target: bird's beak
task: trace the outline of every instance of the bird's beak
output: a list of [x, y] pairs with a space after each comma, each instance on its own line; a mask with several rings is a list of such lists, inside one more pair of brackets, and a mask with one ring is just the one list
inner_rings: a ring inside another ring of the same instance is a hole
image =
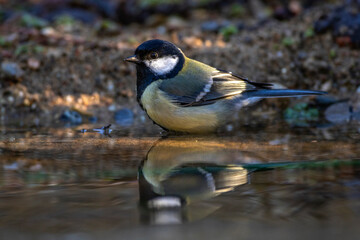
[[132, 55], [134, 56], [130, 56], [124, 59], [124, 61], [135, 63], [140, 63], [140, 60], [135, 56], [137, 55]]

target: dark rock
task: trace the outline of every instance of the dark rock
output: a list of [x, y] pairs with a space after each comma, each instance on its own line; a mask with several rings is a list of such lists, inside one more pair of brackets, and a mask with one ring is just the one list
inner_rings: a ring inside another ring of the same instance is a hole
[[98, 120], [98, 118], [94, 116], [92, 116], [88, 118], [88, 121], [91, 123], [96, 123]]
[[86, 10], [73, 8], [64, 8], [66, 9], [61, 9], [50, 13], [44, 16], [44, 18], [49, 19], [47, 20], [53, 21], [59, 17], [60, 16], [66, 15], [71, 17], [72, 18], [82, 22], [85, 23], [91, 24], [95, 22], [98, 18], [99, 17], [95, 14]]
[[201, 30], [204, 31], [212, 32], [216, 32], [221, 28], [220, 24], [216, 21], [207, 21], [201, 24]]
[[335, 9], [331, 12], [329, 14], [323, 15], [314, 23], [314, 29], [316, 33], [323, 33], [329, 30], [331, 30], [334, 37], [336, 41], [339, 45], [351, 45], [355, 47], [360, 47], [360, 12], [359, 14], [360, 7], [360, 3], [355, 6], [342, 6]]
[[50, 1], [40, 1], [40, 3], [33, 6], [31, 10], [32, 14], [53, 21], [58, 17], [62, 15], [67, 15], [82, 22], [87, 23], [93, 23], [97, 18], [102, 17], [116, 19], [117, 15], [116, 9], [117, 5], [113, 1], [103, 0], [79, 0], [81, 1], [67, 0], [61, 1], [55, 0]]
[[2, 9], [0, 7], [0, 23], [2, 23], [6, 21], [8, 19], [13, 15], [13, 12], [8, 10]]
[[78, 124], [82, 123], [82, 117], [78, 112], [74, 111], [67, 110], [60, 116], [60, 120], [73, 124]]
[[116, 18], [116, 6], [113, 1], [95, 0], [88, 0], [86, 3], [90, 5], [92, 7], [104, 17], [110, 18], [112, 19]]
[[133, 122], [134, 118], [133, 112], [130, 109], [124, 108], [122, 109], [121, 109], [116, 112], [115, 113], [115, 119], [116, 123], [120, 125], [125, 127], [127, 126], [131, 126]]
[[325, 117], [329, 122], [336, 123], [340, 123], [349, 121], [351, 117], [351, 106], [346, 102], [340, 102], [342, 103], [337, 103], [330, 106], [326, 109], [325, 113]]
[[304, 51], [299, 51], [298, 54], [298, 58], [302, 60], [307, 58], [308, 54]]
[[243, 30], [247, 27], [246, 26], [243, 22], [238, 22], [236, 25], [236, 26], [238, 29], [239, 30]]
[[124, 24], [128, 24], [136, 22], [141, 23], [146, 23], [149, 18], [154, 15], [159, 14], [165, 16], [176, 15], [181, 16], [185, 16], [194, 7], [186, 1], [174, 2], [167, 1], [166, 3], [161, 3], [161, 1], [157, 2], [147, 1], [149, 3], [144, 4], [145, 1], [133, 0], [129, 0], [125, 1], [120, 1], [116, 8], [117, 18], [118, 21]]
[[[221, 31], [219, 30], [225, 27], [228, 27], [231, 23], [229, 21], [223, 20], [225, 21], [207, 21], [202, 23], [201, 26], [201, 30], [203, 31], [212, 32], [216, 32]], [[240, 26], [243, 28], [243, 25]]]
[[280, 20], [287, 20], [295, 16], [296, 15], [292, 12], [290, 10], [287, 6], [280, 6], [276, 8], [275, 9], [273, 15], [275, 19]]

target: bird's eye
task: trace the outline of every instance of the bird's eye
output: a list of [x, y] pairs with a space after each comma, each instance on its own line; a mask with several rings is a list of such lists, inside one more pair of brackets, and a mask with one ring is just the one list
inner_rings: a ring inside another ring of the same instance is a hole
[[158, 58], [158, 54], [156, 52], [152, 52], [150, 55], [151, 60], [152, 59], [154, 59]]

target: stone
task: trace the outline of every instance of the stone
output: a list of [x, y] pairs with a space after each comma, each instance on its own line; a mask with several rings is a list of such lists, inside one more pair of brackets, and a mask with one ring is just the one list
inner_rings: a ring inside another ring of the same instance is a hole
[[127, 127], [132, 125], [132, 124], [134, 120], [134, 116], [133, 112], [129, 109], [128, 108], [125, 108], [121, 109], [116, 112], [115, 113], [115, 122], [121, 126]]
[[336, 103], [329, 106], [325, 111], [325, 117], [329, 122], [336, 123], [340, 123], [349, 121], [351, 117], [351, 113], [352, 114], [350, 110], [351, 108], [348, 102], [340, 102], [340, 103]]
[[82, 123], [82, 117], [78, 112], [74, 111], [67, 110], [60, 116], [60, 120], [65, 121], [63, 122], [68, 122], [72, 124], [78, 124]]
[[22, 77], [24, 74], [23, 70], [20, 67], [17, 63], [13, 62], [3, 62], [1, 65], [1, 71], [6, 77], [14, 79], [18, 79]]

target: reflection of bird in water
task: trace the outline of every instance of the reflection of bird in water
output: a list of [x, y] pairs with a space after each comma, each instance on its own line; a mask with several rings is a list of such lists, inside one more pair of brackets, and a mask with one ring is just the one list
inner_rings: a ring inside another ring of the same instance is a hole
[[[152, 217], [158, 220], [154, 222], [170, 223], [176, 221], [182, 221], [189, 218], [180, 207], [195, 203], [201, 200], [209, 199], [225, 192], [231, 191], [235, 187], [247, 183], [247, 172], [243, 167], [232, 164], [227, 164], [226, 160], [233, 157], [234, 153], [234, 149], [226, 149], [218, 147], [214, 147], [214, 142], [186, 137], [173, 138], [161, 139], [149, 150], [146, 159], [142, 163], [139, 169], [139, 182], [140, 204], [147, 209], [151, 209]], [[218, 208], [207, 207], [203, 212], [199, 214], [199, 208], [189, 214], [207, 215]]]

